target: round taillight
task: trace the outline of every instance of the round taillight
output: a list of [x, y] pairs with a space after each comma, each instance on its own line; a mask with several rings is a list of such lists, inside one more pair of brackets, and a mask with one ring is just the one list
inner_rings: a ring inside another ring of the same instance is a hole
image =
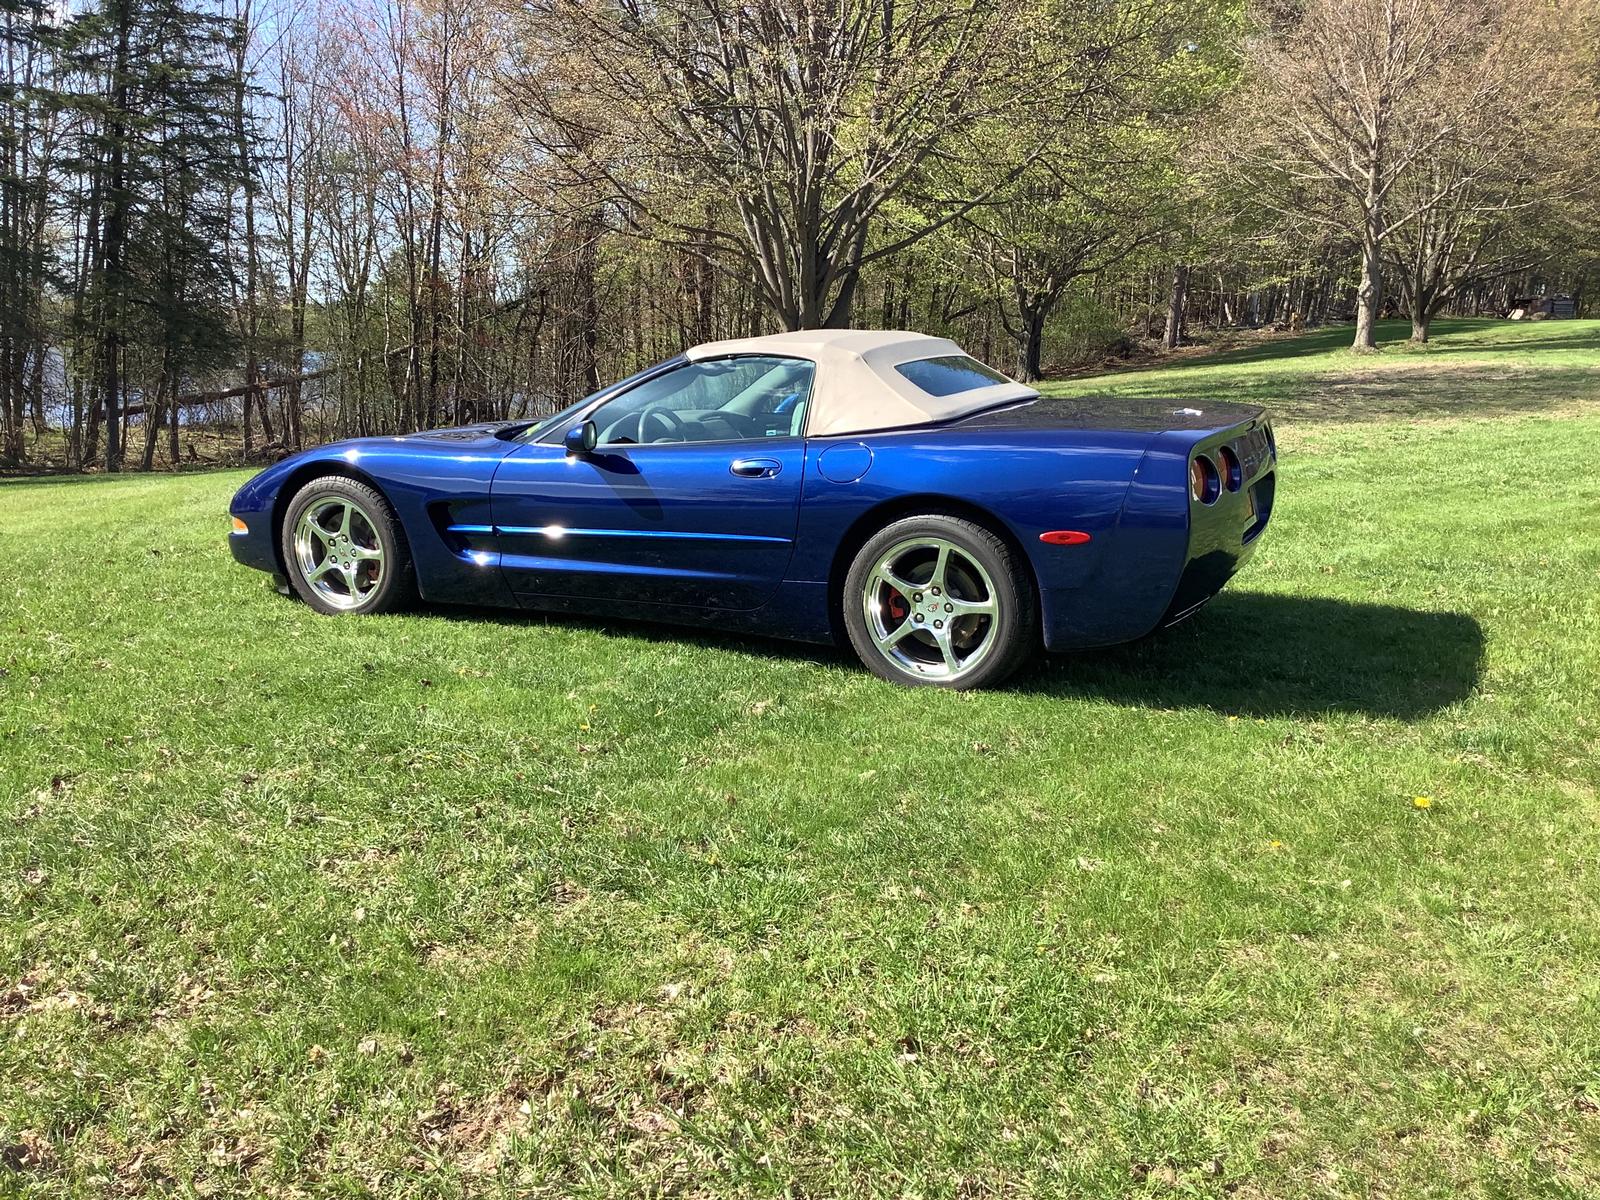
[[1220, 480], [1216, 466], [1206, 456], [1200, 455], [1192, 459], [1190, 471], [1190, 487], [1192, 499], [1197, 502], [1209, 504], [1216, 500], [1220, 489]]
[[1238, 491], [1242, 484], [1242, 471], [1239, 459], [1230, 447], [1224, 446], [1219, 449], [1220, 470], [1223, 484], [1230, 492]]

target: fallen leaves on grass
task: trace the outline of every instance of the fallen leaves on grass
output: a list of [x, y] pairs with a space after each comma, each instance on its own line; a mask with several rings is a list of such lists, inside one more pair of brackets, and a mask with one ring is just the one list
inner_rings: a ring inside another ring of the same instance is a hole
[[47, 1167], [54, 1161], [53, 1148], [44, 1136], [32, 1130], [24, 1129], [18, 1135], [15, 1141], [0, 1144], [0, 1165], [12, 1171], [35, 1170]]
[[516, 1138], [526, 1129], [532, 1110], [530, 1101], [519, 1092], [507, 1092], [466, 1103], [457, 1101], [454, 1085], [445, 1083], [436, 1092], [434, 1105], [416, 1117], [422, 1139], [454, 1168], [468, 1175], [493, 1174], [507, 1157]]
[[13, 985], [0, 988], [0, 1016], [22, 1017], [53, 1012], [77, 1012], [94, 1021], [109, 1022], [112, 1016], [110, 1009], [59, 980], [50, 980], [44, 968], [23, 973]]
[[580, 884], [566, 879], [556, 879], [548, 887], [545, 896], [546, 903], [555, 908], [566, 908], [578, 905], [589, 898], [589, 890]]

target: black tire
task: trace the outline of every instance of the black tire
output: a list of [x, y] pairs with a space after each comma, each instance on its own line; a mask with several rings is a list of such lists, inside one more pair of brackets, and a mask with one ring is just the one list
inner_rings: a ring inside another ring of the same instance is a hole
[[[386, 498], [374, 487], [346, 476], [330, 475], [311, 480], [296, 492], [286, 510], [279, 535], [286, 576], [293, 591], [312, 608], [326, 615], [390, 613], [408, 607], [417, 597], [413, 562], [404, 530]], [[308, 568], [297, 533], [308, 511], [322, 533], [309, 532], [303, 540], [310, 556], [321, 555], [325, 564], [331, 552], [333, 561], [325, 573]], [[337, 514], [343, 505], [343, 512], [354, 513], [343, 534], [321, 514]]]
[[[898, 519], [870, 537], [853, 559], [843, 587], [843, 619], [852, 647], [868, 670], [889, 681], [910, 686], [934, 686], [963, 690], [998, 685], [1035, 655], [1040, 639], [1032, 580], [1012, 549], [989, 529], [966, 518], [932, 513]], [[981, 592], [991, 592], [992, 614], [962, 611], [984, 608]], [[933, 583], [940, 562], [947, 567], [942, 590]], [[911, 585], [906, 589], [889, 582], [890, 578]], [[941, 547], [949, 547], [949, 558], [941, 558]], [[880, 650], [879, 637], [893, 643]]]

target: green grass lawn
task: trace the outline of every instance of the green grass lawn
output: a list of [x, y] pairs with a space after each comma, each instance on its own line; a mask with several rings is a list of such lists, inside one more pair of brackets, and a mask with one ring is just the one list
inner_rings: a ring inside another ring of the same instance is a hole
[[1203, 398], [1217, 394], [1270, 406], [1281, 420], [1343, 423], [1353, 418], [1371, 420], [1460, 415], [1492, 415], [1545, 410], [1560, 402], [1600, 398], [1600, 320], [1516, 323], [1477, 319], [1440, 319], [1434, 322], [1432, 342], [1419, 348], [1409, 344], [1410, 322], [1382, 322], [1378, 328], [1385, 350], [1378, 356], [1356, 357], [1350, 353], [1351, 327], [1335, 325], [1294, 339], [1264, 335], [1247, 344], [1196, 358], [1179, 356], [1177, 366], [1077, 378], [1045, 388], [1055, 394], [1116, 393]]
[[441, 609], [397, 618], [321, 619], [227, 557], [225, 504], [243, 473], [0, 484], [0, 1195], [413, 1196], [520, 1195], [1593, 1197], [1600, 1183], [1600, 323], [1445, 323], [1434, 346], [1356, 360], [1320, 334], [1067, 387], [1268, 398], [1281, 407], [1282, 479], [1273, 527], [1247, 571], [1196, 620], [1137, 646], [1050, 661], [1003, 692], [900, 691], [831, 652], [648, 628]]

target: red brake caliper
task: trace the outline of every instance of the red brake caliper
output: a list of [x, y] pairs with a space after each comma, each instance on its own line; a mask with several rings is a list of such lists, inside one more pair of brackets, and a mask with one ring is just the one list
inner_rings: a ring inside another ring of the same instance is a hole
[[907, 602], [900, 592], [892, 587], [889, 590], [887, 605], [889, 614], [895, 624], [902, 622], [909, 614], [909, 607]]

